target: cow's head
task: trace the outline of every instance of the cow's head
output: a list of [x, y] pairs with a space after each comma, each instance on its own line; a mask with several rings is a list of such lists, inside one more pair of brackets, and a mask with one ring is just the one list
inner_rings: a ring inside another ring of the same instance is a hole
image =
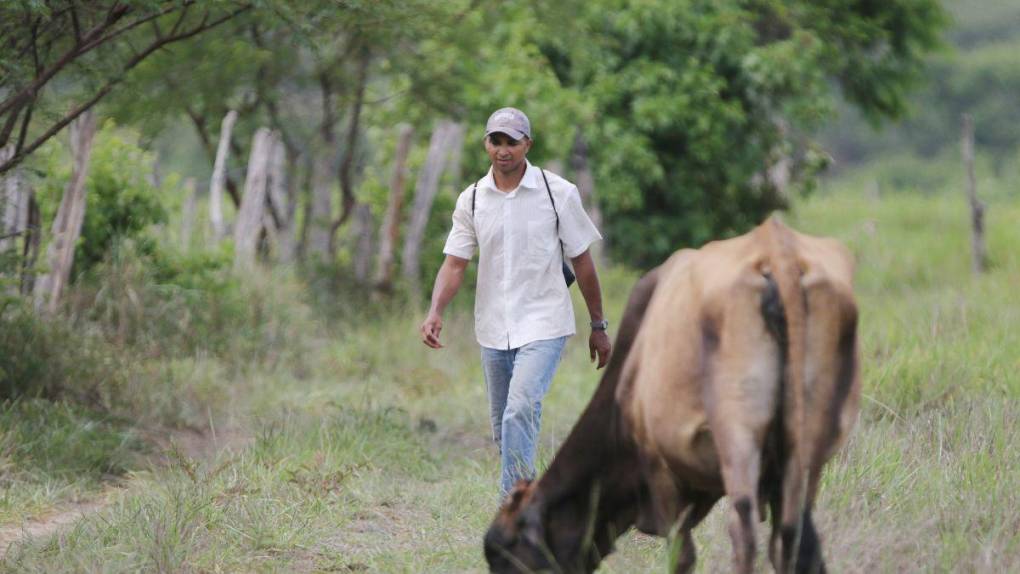
[[553, 553], [545, 538], [545, 529], [542, 522], [540, 505], [534, 500], [535, 486], [531, 480], [521, 480], [515, 485], [494, 520], [484, 538], [484, 551], [491, 572], [502, 573], [535, 572], [550, 569], [554, 563]]
[[610, 534], [604, 521], [594, 523], [588, 496], [566, 499], [561, 498], [554, 504], [536, 487], [536, 483], [521, 480], [513, 489], [485, 535], [484, 549], [491, 573], [560, 572], [593, 572], [602, 558], [610, 552], [615, 535]]

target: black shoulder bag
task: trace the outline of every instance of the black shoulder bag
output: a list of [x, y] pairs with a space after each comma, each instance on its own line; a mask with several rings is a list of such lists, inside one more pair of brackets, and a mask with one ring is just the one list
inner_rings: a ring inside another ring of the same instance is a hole
[[[571, 269], [567, 264], [562, 240], [560, 240], [561, 246], [561, 263], [564, 280], [568, 288], [574, 283], [576, 279], [575, 275]], [[557, 238], [559, 233], [559, 221], [558, 212], [543, 168], [541, 171], [548, 195], [552, 204], [556, 221]], [[475, 200], [477, 189], [477, 180], [472, 190], [472, 199], [471, 208], [472, 218], [474, 218], [475, 210]]]

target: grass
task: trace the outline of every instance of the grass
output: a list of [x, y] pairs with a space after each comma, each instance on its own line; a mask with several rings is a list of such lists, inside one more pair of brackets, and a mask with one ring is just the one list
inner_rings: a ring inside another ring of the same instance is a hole
[[138, 463], [137, 459], [144, 450], [143, 441], [126, 422], [65, 402], [54, 403], [43, 399], [23, 399], [0, 403], [0, 523], [14, 522], [46, 510], [56, 501], [78, 498], [96, 490], [105, 479], [122, 474]]
[[[203, 460], [178, 454], [167, 467], [130, 467], [126, 484], [104, 511], [53, 537], [15, 546], [0, 567], [13, 572], [248, 572], [252, 571], [483, 572], [481, 537], [496, 508], [497, 460], [489, 440], [484, 388], [465, 294], [444, 327], [445, 350], [432, 352], [417, 341], [418, 308], [366, 309], [356, 316], [313, 313], [310, 308], [270, 311], [277, 327], [249, 326], [281, 354], [273, 360], [234, 361], [215, 356], [177, 356], [156, 362], [141, 380], [158, 382], [140, 408], [189, 413], [177, 421], [228, 420], [253, 434], [252, 444]], [[857, 255], [864, 395], [861, 420], [847, 448], [827, 467], [816, 517], [832, 572], [1015, 571], [1020, 568], [1020, 348], [1015, 285], [1020, 285], [1020, 201], [1006, 192], [996, 195], [989, 208], [988, 239], [993, 268], [981, 278], [970, 274], [966, 205], [961, 195], [909, 192], [874, 197], [847, 186], [829, 185], [786, 218], [802, 231], [836, 236]], [[597, 384], [583, 337], [573, 337], [546, 403], [540, 459], [548, 462]], [[664, 572], [669, 561], [662, 541], [631, 533], [621, 538], [618, 551], [605, 562], [601, 572]], [[700, 572], [728, 571], [731, 550], [718, 507], [696, 533]], [[602, 275], [609, 317], [617, 317], [635, 274], [608, 268]], [[318, 314], [332, 323], [319, 331], [302, 328], [300, 347], [289, 347], [287, 316], [307, 327]], [[65, 458], [44, 472], [54, 476], [79, 462]], [[99, 444], [113, 444], [122, 431], [109, 425]], [[7, 457], [4, 468], [27, 468], [25, 462]], [[93, 469], [122, 460], [115, 456], [90, 464]], [[249, 345], [235, 352], [256, 358]], [[191, 392], [179, 405], [167, 401]]]

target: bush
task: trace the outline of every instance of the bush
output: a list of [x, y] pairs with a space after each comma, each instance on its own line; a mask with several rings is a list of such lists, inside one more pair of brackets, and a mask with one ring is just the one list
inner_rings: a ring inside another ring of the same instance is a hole
[[242, 277], [234, 273], [229, 250], [184, 253], [168, 249], [149, 250], [133, 241], [122, 240], [115, 243], [108, 257], [94, 268], [70, 293], [70, 313], [79, 328], [98, 330], [108, 342], [131, 349], [135, 355], [145, 358], [176, 358], [209, 354], [233, 365], [253, 365], [272, 366], [283, 360], [300, 357], [308, 339], [307, 334], [318, 327], [304, 301], [303, 286], [292, 278], [258, 270]]
[[[87, 204], [82, 234], [74, 256], [75, 274], [86, 272], [100, 263], [119, 238], [133, 238], [148, 249], [155, 249], [154, 240], [146, 235], [146, 230], [153, 224], [166, 222], [167, 212], [160, 198], [167, 196], [168, 189], [176, 185], [176, 178], [167, 181], [159, 188], [151, 181], [155, 167], [155, 155], [139, 147], [137, 134], [107, 121], [95, 136], [86, 182]], [[40, 151], [41, 170], [47, 175], [37, 186], [43, 222], [52, 222], [71, 174], [71, 162], [66, 149], [54, 139]]]
[[110, 398], [125, 381], [126, 368], [116, 352], [102, 339], [75, 330], [62, 322], [46, 320], [35, 315], [27, 305], [14, 299], [0, 309], [0, 400], [21, 396], [40, 397], [54, 400], [67, 398], [92, 406], [109, 406]]

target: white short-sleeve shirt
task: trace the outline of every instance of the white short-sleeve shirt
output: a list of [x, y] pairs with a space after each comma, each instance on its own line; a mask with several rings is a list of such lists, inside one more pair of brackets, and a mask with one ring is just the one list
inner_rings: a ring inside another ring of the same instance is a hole
[[[507, 194], [496, 189], [491, 170], [477, 184], [472, 215], [473, 183], [459, 195], [453, 215], [453, 225], [444, 248], [445, 254], [471, 260], [477, 247], [479, 254], [475, 307], [475, 330], [478, 343], [486, 348], [513, 349], [534, 341], [575, 334], [575, 319], [568, 289], [564, 281], [561, 264], [563, 255], [570, 258], [580, 255], [601, 236], [583, 208], [577, 187], [558, 175], [545, 171], [555, 205], [555, 212], [539, 168], [528, 163], [519, 187]], [[559, 231], [557, 236], [556, 212], [559, 216]]]

